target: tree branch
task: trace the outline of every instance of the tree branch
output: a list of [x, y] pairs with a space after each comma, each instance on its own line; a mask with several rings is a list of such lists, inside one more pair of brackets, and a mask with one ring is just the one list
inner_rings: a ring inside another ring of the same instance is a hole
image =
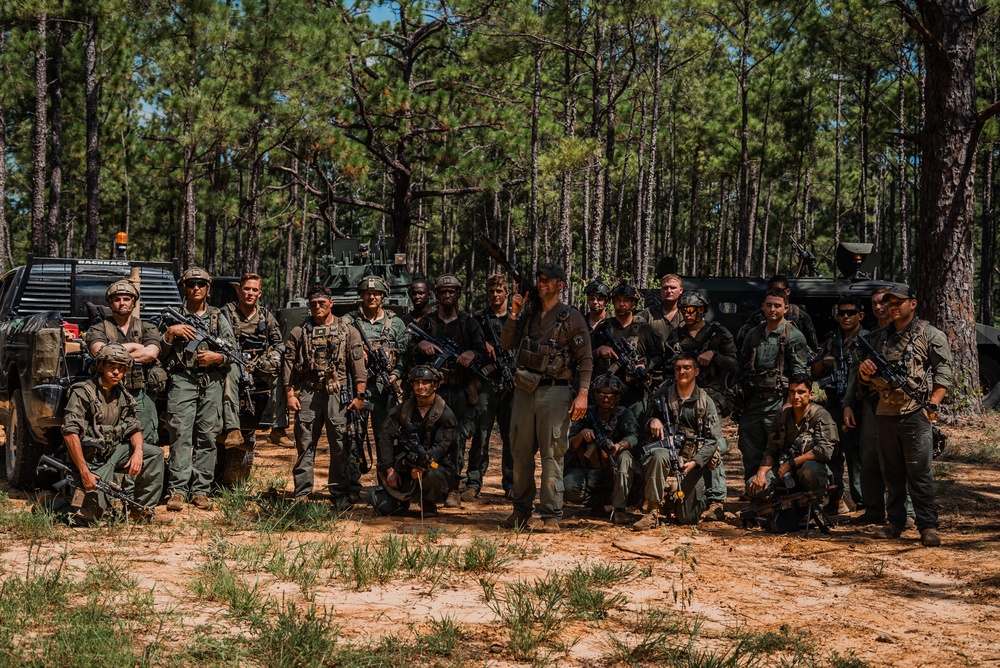
[[899, 9], [905, 22], [920, 35], [926, 47], [933, 49], [942, 55], [946, 55], [946, 51], [942, 44], [937, 39], [920, 21], [909, 6], [902, 0], [884, 0], [885, 4], [893, 5]]
[[417, 190], [412, 193], [412, 197], [415, 199], [431, 197], [454, 196], [483, 192], [486, 189], [483, 187], [468, 187], [464, 188], [458, 188], [427, 190]]

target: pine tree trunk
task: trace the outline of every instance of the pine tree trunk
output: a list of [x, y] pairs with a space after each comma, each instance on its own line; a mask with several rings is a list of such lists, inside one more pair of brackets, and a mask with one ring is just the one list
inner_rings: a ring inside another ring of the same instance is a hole
[[63, 133], [62, 99], [63, 95], [62, 75], [63, 71], [63, 54], [64, 32], [62, 20], [55, 20], [53, 28], [53, 51], [50, 59], [52, 74], [49, 84], [50, 144], [50, 153], [49, 202], [45, 235], [46, 239], [46, 254], [53, 257], [58, 256], [59, 224], [61, 211], [62, 181]]
[[92, 10], [87, 13], [87, 30], [85, 52], [86, 162], [86, 181], [87, 203], [86, 231], [82, 256], [90, 258], [96, 257], [100, 227], [100, 146], [98, 106], [97, 47], [98, 22], [96, 12]]
[[31, 219], [32, 223], [31, 246], [32, 253], [40, 256], [45, 255], [47, 250], [45, 206], [47, 129], [47, 35], [46, 14], [41, 14], [36, 21], [36, 35], [37, 43], [34, 56], [35, 91], [33, 150], [32, 198]]
[[993, 183], [995, 175], [995, 147], [991, 145], [986, 153], [986, 160], [983, 170], [983, 192], [981, 230], [980, 285], [980, 319], [984, 324], [992, 325], [994, 321], [994, 307], [993, 303], [994, 281], [994, 273], [996, 266], [996, 228]]
[[834, 198], [834, 246], [838, 249], [841, 242], [842, 228], [842, 116], [843, 94], [843, 79], [838, 61], [836, 102], [835, 151]]
[[899, 138], [897, 142], [897, 159], [899, 167], [898, 180], [898, 194], [899, 200], [898, 209], [899, 215], [898, 219], [900, 247], [900, 258], [899, 267], [902, 281], [909, 283], [911, 276], [909, 244], [910, 226], [908, 218], [908, 209], [906, 179], [906, 171], [907, 165], [905, 141], [903, 135], [907, 132], [905, 98], [904, 73], [903, 66], [901, 63], [899, 75], [898, 109], [899, 119]]
[[[10, 231], [5, 213], [7, 176], [6, 165], [6, 109], [3, 104], [2, 98], [0, 98], [0, 275], [4, 274], [12, 264], [10, 236]], [[0, 25], [0, 62], [3, 62], [6, 45], [6, 33], [7, 29], [5, 25]], [[9, 69], [4, 62], [0, 67], [0, 76], [10, 77]]]

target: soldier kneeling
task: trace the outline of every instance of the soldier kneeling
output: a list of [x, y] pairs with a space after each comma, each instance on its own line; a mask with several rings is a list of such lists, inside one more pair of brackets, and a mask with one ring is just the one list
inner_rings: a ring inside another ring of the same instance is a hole
[[[96, 490], [96, 478], [109, 482], [116, 471], [135, 478], [134, 495], [136, 502], [152, 510], [163, 495], [164, 457], [162, 448], [144, 443], [141, 424], [137, 418], [135, 401], [121, 384], [133, 362], [126, 348], [118, 343], [109, 343], [96, 352], [96, 376], [70, 386], [62, 431], [66, 452], [78, 471], [85, 494], [81, 504], [73, 504], [68, 519], [73, 523], [88, 524], [100, 519], [109, 506], [108, 495]], [[145, 515], [133, 514], [134, 519]]]
[[452, 487], [457, 475], [454, 465], [457, 442], [457, 421], [454, 413], [437, 393], [442, 376], [439, 371], [430, 366], [421, 365], [414, 368], [409, 374], [412, 390], [412, 396], [389, 411], [378, 440], [378, 460], [377, 471], [380, 484], [369, 493], [369, 501], [378, 515], [390, 515], [402, 513], [409, 508], [411, 502], [420, 502], [424, 515], [437, 514], [436, 503], [444, 498]]

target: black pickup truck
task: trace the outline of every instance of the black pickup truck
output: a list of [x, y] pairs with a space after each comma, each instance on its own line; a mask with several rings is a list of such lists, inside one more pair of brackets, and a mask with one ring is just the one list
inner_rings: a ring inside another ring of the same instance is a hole
[[29, 258], [27, 264], [15, 268], [0, 278], [0, 419], [5, 431], [3, 464], [8, 482], [13, 486], [29, 488], [34, 485], [36, 465], [41, 455], [53, 453], [61, 442], [60, 429], [68, 386], [88, 376], [91, 357], [82, 337], [89, 324], [99, 318], [108, 286], [115, 281], [131, 277], [140, 281], [140, 315], [145, 320], [156, 322], [165, 306], [181, 306], [176, 263], [137, 262], [109, 260], [44, 258]]

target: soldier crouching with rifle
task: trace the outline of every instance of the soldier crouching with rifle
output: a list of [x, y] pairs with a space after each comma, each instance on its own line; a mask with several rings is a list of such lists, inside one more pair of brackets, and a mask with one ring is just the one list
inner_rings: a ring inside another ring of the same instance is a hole
[[610, 500], [613, 507], [611, 521], [617, 524], [626, 524], [635, 519], [625, 511], [638, 465], [630, 452], [638, 445], [638, 425], [636, 417], [628, 408], [617, 405], [625, 389], [624, 383], [614, 375], [601, 375], [592, 382], [590, 389], [592, 403], [583, 419], [575, 422], [570, 432], [570, 448], [564, 457], [564, 501], [581, 504], [603, 515], [604, 507]]
[[405, 511], [412, 502], [420, 502], [422, 515], [437, 515], [436, 503], [446, 497], [457, 476], [452, 455], [457, 435], [457, 421], [454, 413], [437, 393], [443, 375], [431, 366], [421, 365], [412, 369], [408, 376], [412, 387], [412, 396], [390, 410], [379, 434], [377, 472], [380, 485], [369, 493], [368, 500], [378, 515], [393, 515]]
[[752, 498], [758, 498], [780, 478], [786, 489], [795, 489], [818, 494], [827, 490], [833, 476], [828, 464], [837, 449], [839, 437], [836, 422], [827, 410], [817, 404], [812, 404], [811, 378], [805, 374], [798, 374], [789, 378], [787, 400], [790, 405], [782, 410], [772, 423], [761, 463], [756, 473], [747, 483], [748, 492]]
[[136, 413], [136, 403], [121, 382], [134, 364], [129, 353], [120, 343], [107, 343], [96, 353], [96, 376], [70, 386], [62, 431], [65, 447], [70, 460], [79, 473], [79, 482], [85, 492], [81, 504], [74, 503], [69, 518], [71, 523], [88, 524], [100, 519], [109, 506], [108, 494], [98, 489], [102, 482], [111, 484], [114, 472], [121, 471], [135, 479], [134, 489], [135, 503], [127, 503], [130, 515], [135, 519], [149, 519], [162, 494], [164, 463], [162, 448], [144, 443], [141, 426]]
[[699, 368], [698, 355], [692, 352], [681, 352], [674, 360], [674, 383], [665, 383], [654, 393], [647, 430], [652, 440], [644, 446], [641, 458], [644, 481], [645, 515], [631, 527], [637, 531], [653, 529], [672, 514], [678, 524], [697, 524], [708, 506], [706, 483], [711, 471], [722, 462], [717, 448], [722, 437], [721, 422], [715, 404], [705, 391], [696, 385]]

